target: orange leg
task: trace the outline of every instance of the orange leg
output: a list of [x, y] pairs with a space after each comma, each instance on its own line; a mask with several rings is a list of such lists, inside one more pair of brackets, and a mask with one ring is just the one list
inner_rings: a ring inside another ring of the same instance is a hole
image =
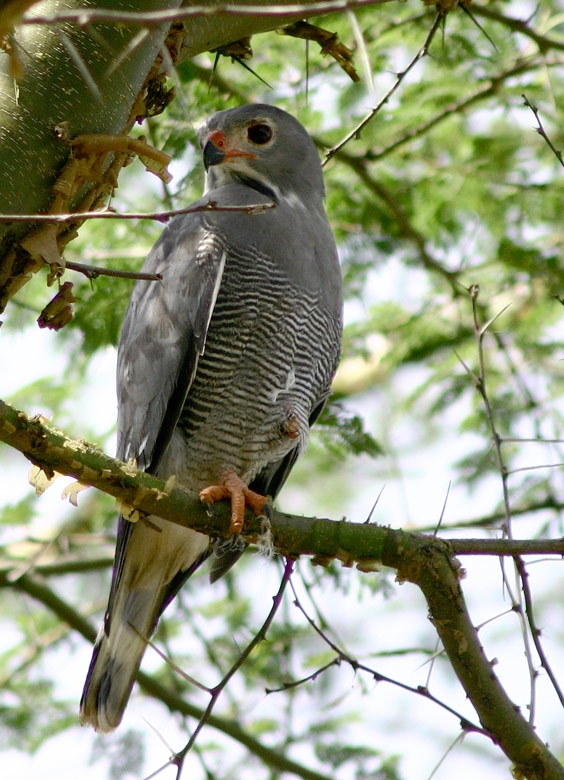
[[229, 533], [239, 533], [243, 528], [246, 504], [250, 507], [256, 515], [262, 514], [266, 503], [266, 497], [259, 494], [249, 489], [245, 482], [232, 470], [228, 470], [225, 475], [222, 484], [210, 486], [202, 490], [199, 495], [201, 501], [211, 504], [219, 500], [230, 499], [231, 503], [231, 517]]

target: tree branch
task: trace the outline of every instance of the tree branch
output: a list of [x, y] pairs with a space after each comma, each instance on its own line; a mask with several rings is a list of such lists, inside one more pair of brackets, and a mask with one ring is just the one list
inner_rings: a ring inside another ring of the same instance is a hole
[[[97, 632], [90, 622], [81, 615], [51, 589], [35, 577], [25, 574], [14, 582], [4, 573], [0, 571], [0, 588], [11, 587], [30, 596], [40, 602], [90, 642], [94, 643]], [[253, 755], [258, 757], [266, 764], [276, 770], [293, 774], [308, 780], [330, 780], [327, 776], [291, 760], [265, 745], [247, 733], [234, 721], [210, 714], [206, 720], [207, 725], [212, 726], [245, 746]], [[171, 712], [178, 712], [183, 715], [199, 719], [203, 717], [205, 710], [188, 702], [178, 694], [144, 672], [139, 672], [137, 679], [143, 690], [166, 705]]]
[[[7, 77], [0, 87], [10, 121], [10, 132], [0, 148], [0, 173], [11, 184], [0, 193], [0, 214], [24, 217], [0, 222], [0, 312], [28, 280], [46, 263], [59, 263], [62, 248], [73, 239], [85, 214], [106, 203], [129, 152], [90, 149], [76, 157], [66, 139], [93, 132], [118, 136], [129, 131], [136, 121], [162, 111], [171, 93], [163, 93], [163, 74], [181, 61], [249, 35], [275, 28], [282, 18], [288, 23], [324, 11], [339, 11], [352, 5], [377, 6], [390, 0], [331, 0], [286, 4], [273, 0], [256, 0], [253, 5], [224, 4], [205, 0], [197, 6], [180, 8], [181, 0], [144, 1], [96, 0], [82, 8], [79, 0], [70, 0], [65, 4], [53, 3], [52, 13], [36, 14], [34, 9], [9, 23], [10, 39], [25, 36], [25, 64], [15, 78], [9, 76], [13, 63], [8, 49], [0, 54]], [[30, 225], [29, 215], [43, 214], [46, 225]], [[73, 217], [53, 220], [49, 216], [63, 212]], [[26, 35], [31, 25], [42, 34]], [[18, 100], [18, 93], [26, 94], [26, 101]], [[66, 90], [59, 90], [63, 80]]]
[[[335, 559], [366, 572], [378, 570], [380, 563], [396, 569], [399, 581], [410, 581], [421, 589], [428, 603], [430, 619], [437, 631], [454, 670], [477, 712], [483, 727], [524, 776], [532, 780], [564, 780], [564, 767], [558, 762], [506, 694], [485, 654], [466, 608], [459, 582], [461, 576], [460, 567], [449, 544], [437, 538], [373, 525], [287, 515], [273, 510], [269, 515], [275, 549], [288, 556], [313, 555], [315, 563], [325, 564]], [[166, 483], [112, 458], [86, 442], [73, 441], [41, 418], [31, 418], [0, 401], [0, 439], [14, 447], [52, 477], [55, 471], [73, 476], [106, 492], [141, 512], [155, 515], [213, 536], [226, 535], [229, 525], [229, 507], [222, 501], [211, 511], [205, 509], [195, 493], [176, 485], [172, 477]], [[245, 539], [251, 543], [261, 535], [261, 519], [250, 517]]]
[[187, 755], [194, 745], [198, 735], [211, 716], [216, 703], [231, 678], [245, 662], [258, 644], [265, 639], [268, 630], [281, 604], [285, 590], [293, 570], [293, 559], [287, 558], [283, 576], [277, 593], [273, 598], [273, 604], [269, 613], [263, 624], [219, 683], [210, 691], [211, 697], [206, 709], [184, 748], [169, 761], [177, 766], [177, 778], [179, 778]]
[[541, 53], [545, 53], [552, 49], [564, 51], [564, 42], [554, 38], [550, 38], [539, 33], [529, 26], [528, 21], [506, 16], [493, 9], [487, 7], [487, 5], [472, 5], [472, 14], [476, 16], [480, 16], [497, 22], [514, 32], [519, 33], [529, 38], [536, 43]]
[[428, 54], [428, 50], [439, 27], [445, 15], [443, 11], [439, 10], [428, 32], [425, 40], [422, 46], [403, 71], [397, 74], [396, 79], [393, 84], [370, 112], [342, 139], [337, 144], [327, 151], [323, 165], [324, 165], [353, 138], [359, 138], [362, 130], [377, 114], [388, 101], [398, 88], [406, 76], [419, 61]]
[[56, 11], [51, 14], [26, 14], [21, 22], [25, 25], [47, 25], [71, 23], [84, 27], [94, 22], [107, 22], [117, 24], [136, 24], [147, 28], [180, 20], [211, 16], [240, 16], [282, 18], [304, 15], [310, 16], [387, 3], [392, 0], [306, 0], [298, 3], [277, 3], [272, 5], [225, 3], [195, 5], [178, 9], [169, 9], [158, 11], [115, 11], [107, 9], [84, 8]]
[[133, 220], [148, 219], [166, 223], [170, 218], [180, 215], [209, 211], [232, 212], [239, 212], [254, 215], [276, 207], [274, 203], [251, 204], [243, 206], [231, 205], [220, 206], [215, 201], [209, 200], [201, 205], [156, 212], [145, 213], [141, 212], [120, 212], [104, 210], [68, 213], [38, 214], [0, 214], [0, 223], [23, 222], [66, 224], [78, 220], [83, 221], [95, 219], [107, 219], [114, 220], [118, 219]]

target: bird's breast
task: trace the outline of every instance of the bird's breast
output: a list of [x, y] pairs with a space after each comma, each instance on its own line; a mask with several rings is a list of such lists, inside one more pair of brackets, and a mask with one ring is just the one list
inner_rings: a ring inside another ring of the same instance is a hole
[[320, 305], [318, 293], [298, 287], [288, 279], [276, 257], [265, 257], [254, 248], [228, 252], [223, 277], [208, 330], [205, 351], [201, 357], [179, 421], [178, 432], [184, 442], [186, 453], [181, 475], [184, 481], [196, 490], [220, 480], [224, 471], [233, 468], [244, 480], [251, 480], [267, 463], [279, 459], [296, 447], [303, 448], [307, 440], [311, 410], [327, 395], [338, 355], [340, 338], [339, 325]]

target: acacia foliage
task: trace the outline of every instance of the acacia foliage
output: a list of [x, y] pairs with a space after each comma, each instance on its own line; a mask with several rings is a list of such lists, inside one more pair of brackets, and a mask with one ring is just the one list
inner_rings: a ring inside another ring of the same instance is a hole
[[[334, 399], [280, 503], [294, 511], [363, 520], [383, 485], [387, 485], [372, 520], [433, 531], [445, 502], [441, 533], [529, 537], [562, 535], [562, 470], [538, 466], [562, 461], [562, 208], [564, 168], [555, 151], [563, 146], [564, 34], [556, 3], [493, 3], [447, 14], [423, 56], [364, 130], [333, 155], [326, 165], [327, 207], [339, 243], [347, 294], [344, 356]], [[337, 655], [287, 598], [268, 636], [238, 673], [218, 706], [222, 714], [282, 753], [337, 779], [426, 777], [449, 743], [461, 736], [459, 719], [404, 691], [333, 665], [310, 682], [264, 697], [264, 688], [277, 689], [324, 669]], [[294, 113], [314, 135], [322, 154], [336, 145], [386, 92], [424, 44], [438, 11], [411, 1], [355, 11], [365, 48], [355, 58], [364, 80], [356, 85], [311, 43], [307, 59], [303, 42], [271, 33], [255, 37], [252, 66], [271, 89], [238, 64], [222, 57], [213, 76], [211, 54], [181, 64], [169, 84], [177, 93], [167, 110], [141, 128], [152, 144], [172, 154], [174, 180], [165, 191], [135, 163], [123, 173], [112, 204], [120, 210], [149, 212], [186, 205], [202, 192], [202, 171], [194, 146], [196, 121], [219, 109], [257, 100], [274, 103]], [[352, 657], [408, 685], [423, 686], [470, 721], [476, 720], [442, 658], [429, 662], [437, 648], [422, 602], [381, 574], [368, 578], [334, 565], [321, 570], [301, 561], [294, 576], [299, 602], [318, 626]], [[88, 390], [100, 371], [108, 371], [132, 281], [105, 277], [91, 282], [75, 276], [76, 319], [58, 334], [36, 331], [35, 319], [51, 295], [40, 273], [10, 305], [1, 334], [7, 342], [29, 332], [29, 354], [49, 350], [58, 372], [40, 371], [24, 387], [11, 380], [12, 401], [29, 411], [40, 411], [76, 434], [112, 448], [112, 414]], [[2, 747], [40, 752], [51, 739], [63, 747], [76, 730], [76, 704], [90, 649], [52, 608], [6, 584], [1, 594], [6, 637], [0, 658], [0, 738]], [[48, 588], [79, 614], [99, 620], [108, 583], [115, 507], [103, 496], [86, 494], [76, 510], [37, 503], [23, 486], [26, 466], [3, 449], [1, 458], [23, 484], [2, 508], [2, 567], [17, 572], [55, 561], [77, 561], [83, 572], [48, 577]], [[194, 578], [159, 630], [159, 645], [189, 674], [214, 684], [263, 620], [280, 576], [275, 565], [247, 555], [231, 576], [211, 590], [203, 572]], [[482, 642], [493, 647], [512, 694], [559, 756], [564, 750], [557, 723], [562, 710], [533, 646], [530, 628], [521, 633], [522, 581], [497, 563], [468, 564], [467, 594], [481, 631]], [[180, 750], [194, 724], [140, 698], [133, 702], [121, 733], [103, 740], [81, 735], [82, 761], [89, 751], [109, 777], [141, 776], [142, 768], [154, 769], [158, 749], [138, 713], [147, 714]], [[135, 271], [162, 228], [148, 221], [86, 223], [66, 251], [67, 259]], [[191, 771], [196, 776], [266, 777], [272, 771], [219, 731], [203, 731]], [[553, 670], [562, 665], [562, 610], [554, 596], [563, 577], [553, 563], [529, 568], [536, 625], [548, 627], [541, 645]], [[436, 777], [451, 777], [460, 762], [494, 778], [507, 776], [507, 767], [484, 737], [470, 734], [448, 757]], [[146, 667], [189, 700], [204, 707], [208, 699], [152, 655]], [[334, 15], [318, 21], [354, 46], [350, 18]], [[63, 680], [59, 668], [76, 656]], [[539, 118], [548, 138], [535, 132]]]

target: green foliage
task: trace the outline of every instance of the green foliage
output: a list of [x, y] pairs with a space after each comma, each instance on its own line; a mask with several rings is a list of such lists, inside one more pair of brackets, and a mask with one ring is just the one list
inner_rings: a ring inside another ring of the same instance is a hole
[[374, 764], [374, 759], [380, 756], [379, 751], [363, 746], [356, 746], [335, 742], [336, 743], [318, 745], [317, 754], [322, 761], [327, 762], [336, 770], [346, 764], [354, 764], [356, 780], [399, 780], [400, 776], [397, 771], [398, 757], [389, 758], [375, 768], [368, 768], [370, 763]]
[[[556, 2], [511, 4], [499, 1], [470, 7], [485, 33], [459, 8], [447, 15], [429, 49], [382, 108], [325, 166], [328, 214], [338, 240], [346, 292], [346, 323], [342, 362], [333, 396], [315, 427], [307, 454], [300, 460], [279, 500], [284, 510], [365, 520], [385, 485], [370, 521], [414, 528], [435, 528], [448, 483], [458, 498], [447, 501], [441, 534], [460, 524], [499, 529], [507, 509], [514, 511], [515, 536], [563, 535], [561, 470], [535, 467], [564, 461], [562, 338], [564, 287], [562, 205], [564, 198], [564, 169], [540, 133], [522, 95], [538, 106], [545, 130], [558, 150], [564, 145], [564, 67], [561, 10]], [[355, 128], [421, 49], [437, 10], [412, 0], [355, 10], [374, 80], [373, 93], [362, 71], [362, 56], [346, 13], [314, 20], [355, 50], [354, 62], [364, 80], [355, 84], [311, 41], [307, 74], [305, 43], [274, 32], [254, 37], [252, 66], [273, 90], [225, 56], [212, 75], [213, 53], [180, 64], [168, 84], [177, 95], [165, 112], [134, 131], [174, 157], [174, 179], [165, 187], [136, 162], [123, 172], [111, 206], [120, 211], [149, 213], [184, 206], [201, 195], [203, 179], [195, 128], [211, 112], [248, 102], [271, 102], [294, 113], [310, 130], [322, 156]], [[459, 718], [436, 726], [427, 709], [418, 722], [411, 721], [413, 695], [397, 704], [345, 663], [323, 671], [336, 655], [288, 599], [267, 634], [221, 697], [224, 715], [250, 734], [338, 780], [397, 780], [401, 777], [428, 777], [442, 757], [443, 734], [456, 741]], [[16, 589], [17, 576], [42, 564], [85, 562], [110, 554], [116, 505], [107, 498], [80, 495], [78, 509], [43, 509], [27, 490], [25, 463], [20, 472], [21, 493], [7, 496], [0, 512], [0, 572], [16, 572], [3, 580], [2, 607], [6, 638], [0, 654], [0, 746], [32, 752], [67, 728], [71, 734], [82, 680], [75, 680], [75, 701], [60, 700], [56, 672], [46, 666], [54, 645], [62, 645], [61, 618]], [[294, 578], [309, 617], [340, 647], [357, 658], [372, 658], [380, 671], [426, 689], [431, 676], [450, 697], [453, 679], [434, 665], [437, 648], [422, 605], [417, 620], [408, 596], [385, 574], [360, 575], [336, 562], [300, 566]], [[64, 359], [64, 369], [45, 371], [11, 395], [21, 408], [39, 408], [79, 434], [105, 443], [109, 427], [98, 423], [96, 406], [80, 406], [90, 368], [101, 354], [114, 351], [133, 280], [104, 276], [91, 280], [69, 271], [77, 299], [73, 323], [58, 333], [38, 332], [34, 321], [57, 288], [46, 289], [46, 273], [39, 272], [8, 307], [0, 335], [9, 338], [25, 332]], [[212, 590], [203, 572], [192, 579], [160, 625], [156, 640], [182, 669], [208, 686], [217, 683], [264, 620], [278, 584], [273, 563], [249, 554]], [[153, 220], [88, 221], [64, 254], [69, 261], [136, 272], [163, 227]], [[256, 779], [281, 776], [233, 749], [234, 741], [206, 728], [202, 735], [200, 760], [190, 777]], [[127, 728], [120, 736], [92, 741], [92, 758], [111, 780], [147, 774], [156, 767], [153, 754], [144, 762], [145, 737]], [[110, 577], [107, 567], [57, 579], [57, 592], [84, 617], [101, 617]], [[155, 678], [205, 708], [209, 697], [152, 655]], [[195, 726], [163, 710], [157, 728], [178, 750]], [[489, 746], [479, 753], [468, 736], [460, 750], [465, 776], [477, 775], [495, 754]], [[399, 760], [397, 736], [406, 755], [419, 750], [418, 738], [439, 746], [416, 776]], [[549, 588], [540, 603], [538, 626], [562, 625], [562, 615], [543, 611], [562, 602]], [[505, 500], [494, 438], [500, 436], [509, 499]], [[522, 653], [522, 636], [514, 634], [497, 649], [502, 659], [510, 646]], [[483, 626], [509, 608], [497, 603], [482, 614]], [[409, 655], [397, 647], [420, 647], [421, 670]], [[528, 21], [525, 31], [515, 31], [509, 15]], [[460, 697], [452, 706], [472, 719]], [[524, 33], [528, 29], [544, 37], [543, 46]], [[469, 291], [473, 284], [481, 289], [474, 306]], [[549, 741], [562, 753], [561, 732]], [[475, 597], [481, 609], [495, 596]], [[518, 702], [523, 711], [530, 705], [526, 693]], [[536, 657], [530, 675], [539, 676]]]
[[27, 681], [20, 678], [17, 683], [11, 685], [4, 683], [4, 699], [11, 704], [0, 704], [0, 749], [15, 748], [33, 753], [47, 740], [71, 727], [74, 722], [73, 708], [70, 702], [57, 701], [52, 681], [35, 679]]
[[109, 760], [108, 780], [122, 780], [128, 777], [138, 777], [143, 764], [144, 752], [144, 747], [141, 734], [133, 730], [129, 730], [124, 733], [109, 740], [102, 737], [97, 737], [92, 747], [90, 763], [94, 764], [103, 759]]
[[5, 504], [2, 508], [0, 514], [0, 524], [16, 527], [20, 527], [29, 523], [32, 516], [35, 500], [33, 494], [29, 493], [17, 502]]
[[322, 444], [327, 450], [338, 458], [343, 459], [350, 454], [357, 455], [366, 454], [372, 457], [382, 454], [382, 450], [377, 441], [368, 433], [364, 429], [362, 417], [346, 411], [340, 403], [335, 401], [324, 408], [317, 425], [316, 432]]

